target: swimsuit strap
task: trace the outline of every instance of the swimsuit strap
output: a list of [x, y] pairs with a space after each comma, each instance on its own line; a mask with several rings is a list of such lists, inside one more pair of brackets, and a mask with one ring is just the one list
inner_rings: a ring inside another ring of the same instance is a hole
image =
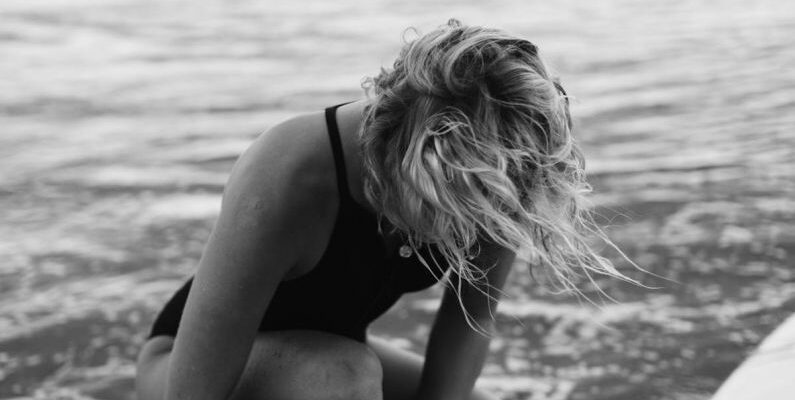
[[337, 108], [348, 103], [344, 103], [332, 106], [325, 109], [325, 116], [334, 159], [337, 179], [337, 183], [340, 199], [340, 205], [349, 205], [353, 204], [349, 189], [345, 164], [344, 154], [342, 148], [339, 130], [336, 119], [336, 112]]

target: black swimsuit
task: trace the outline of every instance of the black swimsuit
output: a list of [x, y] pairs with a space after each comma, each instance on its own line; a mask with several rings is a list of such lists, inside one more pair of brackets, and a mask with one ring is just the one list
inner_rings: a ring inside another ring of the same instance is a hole
[[[364, 342], [368, 325], [385, 312], [405, 293], [425, 289], [437, 282], [436, 276], [420, 263], [416, 254], [399, 254], [399, 248], [388, 254], [379, 233], [376, 216], [355, 202], [350, 195], [341, 143], [336, 118], [337, 105], [325, 109], [326, 122], [335, 163], [340, 202], [338, 212], [329, 243], [321, 259], [309, 273], [279, 284], [260, 324], [259, 331], [306, 329], [330, 332]], [[192, 281], [191, 277], [167, 303], [154, 322], [149, 338], [160, 335], [175, 336]], [[438, 254], [428, 246], [424, 246], [419, 250], [432, 267], [431, 252], [440, 260]], [[437, 270], [435, 275], [441, 276], [445, 270]]]

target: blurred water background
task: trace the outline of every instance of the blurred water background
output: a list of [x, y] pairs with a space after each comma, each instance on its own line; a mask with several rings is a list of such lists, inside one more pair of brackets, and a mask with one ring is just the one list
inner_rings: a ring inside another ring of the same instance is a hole
[[[466, 23], [504, 28], [534, 41], [574, 97], [573, 111], [595, 189], [594, 200], [610, 234], [636, 262], [668, 280], [635, 274], [655, 290], [606, 281], [600, 285], [618, 301], [596, 308], [533, 283], [526, 271], [515, 271], [499, 317], [499, 332], [480, 383], [507, 399], [706, 399], [766, 334], [795, 309], [795, 149], [795, 3], [775, 1], [504, 1], [445, 0], [418, 2], [383, 0], [298, 1], [4, 0], [0, 4], [0, 398], [131, 399], [135, 356], [158, 309], [194, 269], [218, 209], [221, 191], [233, 161], [258, 133], [286, 117], [361, 97], [360, 80], [392, 62], [407, 26], [426, 31], [455, 16]], [[408, 296], [371, 329], [401, 346], [422, 352], [439, 290]]]

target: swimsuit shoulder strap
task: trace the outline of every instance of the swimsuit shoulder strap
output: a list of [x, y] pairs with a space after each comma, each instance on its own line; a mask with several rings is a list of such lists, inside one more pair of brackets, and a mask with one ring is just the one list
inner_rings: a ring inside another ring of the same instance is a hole
[[339, 130], [336, 118], [336, 110], [341, 106], [349, 103], [344, 103], [332, 106], [325, 109], [325, 115], [328, 133], [332, 149], [335, 165], [339, 195], [340, 199], [340, 205], [352, 205], [352, 200], [349, 189], [345, 164], [345, 160], [341, 142]]

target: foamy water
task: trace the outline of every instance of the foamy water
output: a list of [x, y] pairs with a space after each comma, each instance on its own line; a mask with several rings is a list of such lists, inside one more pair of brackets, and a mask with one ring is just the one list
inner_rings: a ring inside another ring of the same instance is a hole
[[[393, 60], [407, 26], [427, 30], [455, 16], [465, 22], [503, 28], [534, 41], [575, 98], [573, 110], [595, 189], [594, 199], [612, 237], [642, 266], [666, 279], [637, 274], [652, 290], [601, 280], [602, 288], [619, 301], [596, 308], [534, 284], [525, 271], [515, 271], [481, 384], [510, 399], [705, 399], [763, 337], [795, 309], [795, 112], [795, 47], [795, 6], [779, 1], [643, 2], [438, 1], [409, 4], [393, 1], [296, 2], [7, 0], [0, 3], [0, 355], [0, 397], [132, 399], [133, 361], [156, 311], [193, 270], [218, 209], [221, 190], [233, 161], [258, 133], [288, 116], [360, 97], [359, 81]], [[407, 297], [371, 329], [401, 346], [421, 351], [426, 341], [439, 290]]]

